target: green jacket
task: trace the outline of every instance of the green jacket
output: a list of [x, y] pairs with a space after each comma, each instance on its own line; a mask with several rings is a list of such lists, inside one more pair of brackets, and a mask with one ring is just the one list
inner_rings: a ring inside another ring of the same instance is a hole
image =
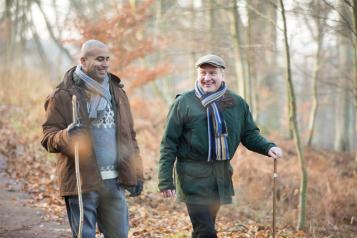
[[[178, 201], [203, 204], [216, 202], [223, 203], [231, 203], [234, 192], [232, 180], [233, 169], [230, 164], [230, 161], [220, 161], [208, 162], [208, 133], [206, 110], [196, 96], [193, 90], [178, 96], [170, 109], [167, 120], [167, 123], [161, 143], [160, 151], [159, 174], [159, 190], [176, 189]], [[228, 146], [230, 158], [232, 158], [240, 142], [248, 149], [261, 154], [266, 155], [271, 147], [276, 146], [260, 135], [259, 130], [254, 122], [247, 103], [239, 96], [228, 90], [219, 103], [228, 129]], [[176, 162], [176, 187], [173, 178], [175, 160]]]

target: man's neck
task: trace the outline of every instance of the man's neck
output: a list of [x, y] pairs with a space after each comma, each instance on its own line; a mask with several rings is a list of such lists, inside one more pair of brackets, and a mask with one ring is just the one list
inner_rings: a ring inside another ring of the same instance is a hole
[[101, 84], [102, 82], [103, 84], [104, 78], [99, 78], [101, 79], [95, 78], [92, 79], [94, 80]]

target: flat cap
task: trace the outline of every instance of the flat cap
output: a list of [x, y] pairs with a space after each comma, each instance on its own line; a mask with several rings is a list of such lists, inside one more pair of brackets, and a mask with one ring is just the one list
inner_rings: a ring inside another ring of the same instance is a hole
[[219, 67], [225, 69], [225, 64], [224, 60], [220, 57], [216, 55], [210, 54], [200, 57], [195, 63], [196, 67], [199, 67], [204, 64], [209, 64], [215, 67]]

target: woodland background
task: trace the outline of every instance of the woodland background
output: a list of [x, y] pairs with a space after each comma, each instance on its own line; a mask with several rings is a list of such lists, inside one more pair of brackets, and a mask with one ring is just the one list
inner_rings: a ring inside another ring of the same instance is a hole
[[[58, 197], [55, 181], [55, 155], [46, 153], [40, 146], [41, 124], [44, 118], [43, 103], [46, 97], [61, 80], [65, 71], [78, 62], [79, 47], [85, 40], [95, 38], [108, 44], [111, 50], [110, 70], [122, 79], [130, 99], [145, 169], [145, 192], [140, 198], [128, 198], [130, 206], [131, 237], [188, 237], [191, 228], [184, 206], [162, 198], [157, 189], [157, 169], [159, 154], [159, 145], [168, 109], [177, 94], [192, 89], [196, 76], [194, 63], [199, 56], [209, 53], [221, 55], [227, 63], [226, 80], [229, 88], [245, 98], [263, 134], [283, 148], [284, 156], [278, 163], [278, 216], [279, 237], [357, 237], [357, 24], [357, 0], [155, 0], [73, 0], [69, 1], [47, 0], [5, 0], [0, 2], [0, 113], [0, 159], [7, 162], [3, 169], [10, 178], [20, 184], [20, 190], [30, 194], [31, 200], [23, 206], [34, 206], [46, 210], [43, 219], [66, 224], [63, 201]], [[266, 157], [255, 154], [240, 146], [233, 161], [236, 196], [234, 204], [220, 210], [217, 227], [221, 237], [267, 237], [271, 234], [273, 162]], [[8, 184], [0, 189], [12, 191], [14, 185]], [[5, 228], [0, 226], [0, 234]]]

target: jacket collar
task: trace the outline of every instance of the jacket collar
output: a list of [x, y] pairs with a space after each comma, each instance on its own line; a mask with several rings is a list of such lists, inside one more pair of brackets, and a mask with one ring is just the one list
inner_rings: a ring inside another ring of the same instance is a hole
[[[76, 68], [76, 66], [74, 66], [67, 71], [64, 76], [63, 83], [58, 87], [64, 87], [62, 88], [68, 89], [72, 88], [74, 86], [80, 86], [84, 84], [85, 83], [81, 80], [75, 78], [77, 77], [74, 77], [74, 72]], [[124, 86], [121, 81], [121, 79], [117, 76], [111, 73], [108, 73], [110, 79], [109, 82], [115, 86], [122, 88], [124, 87]]]
[[220, 107], [223, 109], [223, 108], [227, 108], [235, 106], [235, 102], [233, 97], [229, 91], [230, 90], [227, 90], [220, 101], [219, 102]]

